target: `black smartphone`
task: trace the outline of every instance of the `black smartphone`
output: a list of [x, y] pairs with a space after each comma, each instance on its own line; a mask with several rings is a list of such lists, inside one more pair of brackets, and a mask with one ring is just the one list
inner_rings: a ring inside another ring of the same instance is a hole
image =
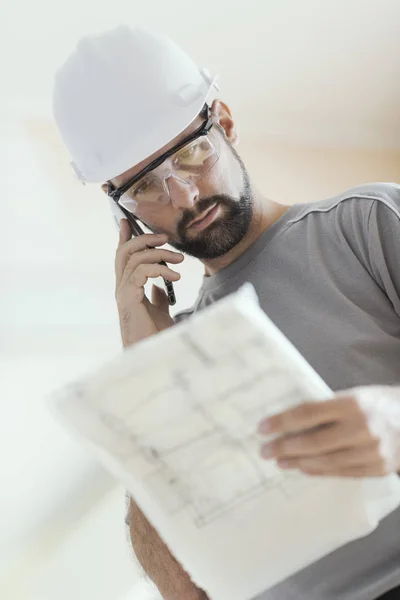
[[[132, 236], [136, 237], [144, 234], [144, 232], [140, 226], [138, 222], [132, 214], [119, 205], [111, 198], [109, 198], [110, 205], [113, 215], [115, 223], [119, 231], [120, 225], [120, 220], [124, 218], [128, 220], [132, 232]], [[176, 304], [176, 298], [174, 289], [173, 284], [171, 281], [164, 279], [165, 286], [168, 298], [169, 303], [171, 306]], [[163, 260], [160, 264], [167, 266]]]

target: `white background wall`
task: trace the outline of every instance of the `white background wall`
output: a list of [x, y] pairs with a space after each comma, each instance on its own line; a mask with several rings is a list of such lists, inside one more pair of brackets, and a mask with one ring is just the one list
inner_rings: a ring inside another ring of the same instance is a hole
[[[282, 2], [206, 0], [193, 19], [188, 13], [186, 0], [156, 1], [140, 5], [124, 0], [102, 5], [86, 0], [53, 3], [24, 1], [1, 4], [10, 19], [2, 19], [2, 88], [0, 112], [0, 168], [2, 181], [0, 232], [0, 490], [0, 597], [5, 600], [128, 600], [139, 574], [125, 541], [123, 492], [53, 420], [43, 398], [68, 379], [97, 366], [121, 350], [113, 292], [113, 261], [117, 236], [108, 213], [107, 203], [98, 189], [81, 186], [70, 177], [68, 158], [48, 117], [52, 71], [80, 34], [123, 20], [164, 28], [200, 61], [221, 73], [222, 98], [232, 104], [242, 138], [239, 149], [258, 187], [268, 196], [284, 203], [313, 201], [366, 181], [400, 180], [400, 140], [399, 35], [400, 3], [396, 0], [289, 0]], [[192, 304], [202, 275], [199, 265], [187, 258], [182, 266], [183, 277], [176, 287], [179, 308]], [[144, 598], [144, 592], [135, 592], [134, 599]]]

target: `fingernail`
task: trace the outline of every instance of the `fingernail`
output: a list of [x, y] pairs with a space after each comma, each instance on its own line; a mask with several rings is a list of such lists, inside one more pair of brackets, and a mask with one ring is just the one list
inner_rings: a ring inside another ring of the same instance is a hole
[[266, 421], [261, 422], [258, 428], [258, 433], [265, 434], [269, 433], [271, 430], [271, 425], [269, 420], [264, 420]]
[[273, 456], [273, 452], [272, 448], [268, 445], [264, 445], [261, 450], [261, 454], [263, 458], [272, 458]]
[[282, 460], [278, 460], [277, 463], [279, 467], [283, 469], [287, 469], [290, 468], [291, 464], [290, 461]]

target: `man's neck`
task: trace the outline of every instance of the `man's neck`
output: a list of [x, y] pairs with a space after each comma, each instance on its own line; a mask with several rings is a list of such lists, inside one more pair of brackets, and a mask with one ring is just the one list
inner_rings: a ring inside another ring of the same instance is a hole
[[255, 192], [254, 195], [253, 216], [247, 233], [243, 239], [227, 253], [222, 256], [215, 259], [202, 261], [205, 267], [205, 276], [212, 276], [238, 259], [260, 236], [265, 231], [283, 215], [289, 207], [278, 204], [262, 196]]

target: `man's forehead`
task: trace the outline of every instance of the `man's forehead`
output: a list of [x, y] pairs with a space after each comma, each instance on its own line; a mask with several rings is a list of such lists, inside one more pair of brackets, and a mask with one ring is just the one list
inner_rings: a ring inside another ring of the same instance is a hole
[[178, 144], [196, 130], [201, 124], [201, 119], [199, 115], [182, 133], [177, 136], [168, 144], [150, 156], [127, 171], [111, 180], [111, 182], [116, 189], [122, 186], [126, 183], [153, 161]]

